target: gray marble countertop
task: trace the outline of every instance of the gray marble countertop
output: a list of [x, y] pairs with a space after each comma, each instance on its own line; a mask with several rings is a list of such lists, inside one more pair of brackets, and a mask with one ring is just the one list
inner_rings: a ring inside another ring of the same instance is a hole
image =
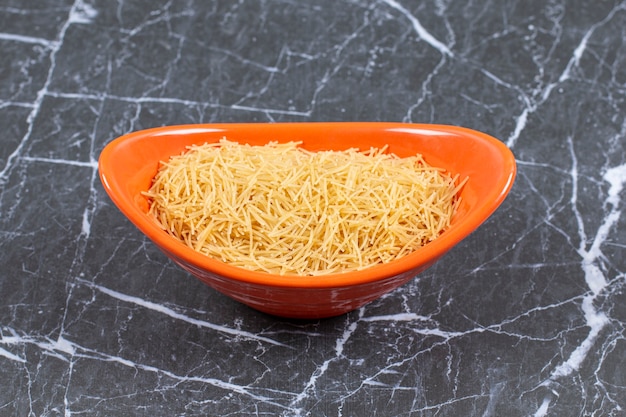
[[[626, 412], [626, 2], [607, 0], [466, 2], [453, 0], [178, 1], [0, 0], [0, 305], [0, 416], [576, 416], [625, 416]], [[393, 121], [460, 125], [487, 133], [506, 143], [516, 155], [519, 175], [507, 200], [485, 224], [426, 272], [390, 294], [344, 316], [315, 321], [293, 321], [267, 316], [221, 295], [175, 266], [124, 218], [105, 193], [98, 178], [97, 160], [102, 147], [125, 132], [186, 122]]]

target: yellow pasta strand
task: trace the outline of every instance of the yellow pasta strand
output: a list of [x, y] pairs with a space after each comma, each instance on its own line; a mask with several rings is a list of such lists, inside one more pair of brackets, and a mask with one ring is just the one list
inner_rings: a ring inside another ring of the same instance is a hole
[[462, 185], [439, 169], [427, 165], [420, 155], [401, 159], [383, 149], [310, 152], [300, 147], [298, 142], [252, 146], [222, 139], [219, 143], [190, 146], [186, 152], [162, 163], [149, 191], [144, 194], [151, 200], [150, 213], [163, 229], [200, 253], [243, 268], [281, 274], [315, 275], [358, 270], [397, 259], [437, 238], [449, 225], [458, 200], [455, 196]]

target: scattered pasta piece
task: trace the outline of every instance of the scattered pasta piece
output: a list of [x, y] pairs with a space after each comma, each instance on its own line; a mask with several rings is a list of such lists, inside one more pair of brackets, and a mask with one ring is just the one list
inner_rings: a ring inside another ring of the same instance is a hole
[[456, 195], [462, 185], [439, 169], [427, 165], [420, 155], [401, 158], [382, 149], [310, 152], [300, 147], [298, 141], [281, 144], [273, 142], [263, 146], [245, 145], [223, 139], [218, 143], [190, 146], [186, 152], [162, 163], [146, 196], [151, 200], [149, 212], [163, 229], [200, 253], [243, 268], [280, 274], [317, 275], [357, 270], [398, 259], [437, 238], [449, 225], [457, 203]]

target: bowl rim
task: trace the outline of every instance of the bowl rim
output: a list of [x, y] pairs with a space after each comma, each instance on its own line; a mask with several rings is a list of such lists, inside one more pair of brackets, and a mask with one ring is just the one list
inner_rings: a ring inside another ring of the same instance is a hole
[[[434, 262], [478, 228], [503, 202], [513, 185], [517, 170], [515, 158], [512, 152], [504, 143], [493, 137], [479, 131], [453, 125], [394, 122], [285, 122], [281, 123], [223, 123], [170, 125], [134, 131], [118, 137], [107, 144], [101, 152], [98, 161], [99, 176], [106, 192], [117, 207], [132, 223], [166, 254], [211, 274], [248, 284], [284, 288], [337, 288], [371, 283], [391, 278]], [[336, 127], [347, 128], [387, 130], [402, 129], [433, 131], [470, 136], [497, 153], [501, 159], [504, 169], [489, 196], [464, 216], [463, 220], [446, 230], [435, 240], [392, 262], [372, 266], [362, 270], [307, 276], [288, 274], [282, 275], [250, 270], [232, 265], [197, 252], [164, 231], [137, 206], [131, 196], [125, 196], [123, 186], [115, 180], [114, 171], [116, 150], [130, 141], [142, 141], [149, 137], [188, 132], [226, 130], [249, 125], [275, 125], [284, 126], [293, 125], [303, 129], [310, 125], [332, 129]]]

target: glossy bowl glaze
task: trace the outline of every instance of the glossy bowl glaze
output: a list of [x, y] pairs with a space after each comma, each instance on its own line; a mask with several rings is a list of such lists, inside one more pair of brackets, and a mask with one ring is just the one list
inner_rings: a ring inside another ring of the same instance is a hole
[[[115, 139], [104, 148], [99, 159], [99, 173], [106, 192], [125, 216], [172, 260], [212, 288], [257, 310], [282, 317], [311, 319], [336, 316], [358, 308], [404, 284], [429, 267], [485, 221], [505, 199], [514, 181], [516, 170], [515, 157], [503, 143], [485, 134], [465, 128], [439, 125], [365, 122], [326, 123], [230, 124], [211, 124], [171, 126], [134, 132]], [[246, 270], [200, 254], [161, 230], [147, 214], [148, 202], [141, 192], [148, 190], [161, 162], [184, 151], [187, 145], [219, 141], [223, 136], [229, 140], [260, 146], [271, 141], [301, 141], [304, 148], [311, 150], [341, 150], [353, 147], [363, 149], [388, 145], [390, 151], [402, 157], [421, 153], [429, 164], [446, 169], [449, 174], [469, 178], [461, 192], [461, 204], [448, 229], [436, 240], [397, 260], [356, 272], [336, 273], [317, 277], [299, 276], [283, 276]]]

